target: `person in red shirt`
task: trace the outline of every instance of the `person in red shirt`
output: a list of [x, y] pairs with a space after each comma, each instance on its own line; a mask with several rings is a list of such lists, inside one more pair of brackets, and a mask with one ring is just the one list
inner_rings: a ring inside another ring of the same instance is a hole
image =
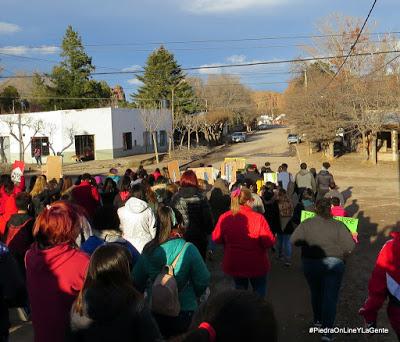
[[100, 196], [98, 191], [96, 187], [91, 184], [91, 175], [87, 173], [82, 175], [81, 183], [74, 188], [71, 193], [72, 202], [81, 206], [85, 209], [90, 219], [93, 219], [95, 213], [100, 204]]
[[340, 199], [336, 197], [332, 197], [331, 200], [331, 212], [332, 216], [345, 217], [349, 216], [348, 215], [346, 211], [340, 204]]
[[223, 271], [232, 277], [235, 283], [236, 289], [247, 289], [250, 282], [254, 291], [260, 295], [265, 297], [266, 289], [267, 274], [270, 268], [270, 263], [266, 251], [274, 245], [275, 239], [264, 216], [252, 210], [252, 204], [253, 198], [250, 190], [238, 188], [231, 193], [231, 210], [221, 215], [215, 228], [212, 234], [212, 239], [215, 243], [224, 245]]
[[14, 185], [10, 178], [5, 181], [5, 182], [1, 190], [2, 208], [2, 212], [0, 215], [0, 238], [3, 239], [6, 227], [7, 222], [8, 222], [12, 215], [16, 214], [18, 210], [15, 201], [15, 195], [21, 192], [18, 187]]
[[154, 176], [155, 182], [157, 181], [160, 176], [162, 176], [162, 175], [159, 168], [156, 168], [154, 172], [151, 174]]
[[400, 232], [391, 232], [391, 239], [384, 245], [379, 254], [369, 282], [367, 299], [363, 306], [358, 313], [363, 316], [368, 327], [376, 326], [378, 312], [388, 297], [389, 299], [387, 309], [387, 314], [391, 324], [396, 333], [400, 341], [400, 252]]
[[20, 182], [15, 184], [12, 181], [10, 175], [2, 175], [0, 178], [0, 215], [3, 215], [5, 210], [5, 204], [9, 198], [10, 194], [16, 195], [21, 192], [25, 190], [25, 177], [21, 176]]
[[89, 256], [77, 248], [76, 241], [80, 233], [80, 217], [78, 212], [72, 204], [62, 201], [58, 201], [46, 207], [36, 220], [33, 231], [33, 235], [36, 241], [27, 252], [25, 258], [27, 288], [31, 307], [31, 313], [35, 342], [60, 342], [65, 340], [66, 329], [68, 324], [70, 311], [73, 303], [82, 288], [89, 262]]

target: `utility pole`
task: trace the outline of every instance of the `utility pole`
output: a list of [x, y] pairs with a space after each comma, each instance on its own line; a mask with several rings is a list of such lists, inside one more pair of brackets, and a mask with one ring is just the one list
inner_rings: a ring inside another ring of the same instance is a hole
[[305, 68], [304, 73], [304, 86], [305, 90], [307, 90], [308, 84], [307, 74], [307, 70]]
[[172, 130], [171, 135], [169, 139], [169, 156], [171, 159], [171, 153], [174, 146], [173, 139], [174, 141], [174, 130], [175, 124], [174, 120], [175, 112], [174, 99], [174, 95], [175, 87], [172, 87], [171, 94], [171, 120]]
[[182, 83], [187, 81], [184, 78], [180, 80], [176, 85], [172, 86], [171, 91], [171, 115], [172, 131], [169, 143], [170, 144], [169, 149], [169, 157], [171, 157], [171, 152], [174, 148], [174, 141], [175, 121], [175, 89]]

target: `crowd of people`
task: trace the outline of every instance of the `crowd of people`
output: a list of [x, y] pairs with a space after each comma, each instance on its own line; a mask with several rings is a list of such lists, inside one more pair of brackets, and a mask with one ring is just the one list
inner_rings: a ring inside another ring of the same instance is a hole
[[[254, 165], [247, 165], [245, 170], [237, 173], [235, 182], [230, 184], [220, 174], [213, 184], [197, 178], [193, 170], [186, 170], [177, 182], [172, 182], [166, 168], [149, 173], [141, 166], [135, 171], [129, 169], [121, 176], [115, 168], [106, 176], [92, 176], [86, 173], [76, 179], [66, 176], [58, 180], [49, 180], [43, 175], [31, 177], [27, 186], [24, 177], [15, 185], [8, 174], [0, 176], [0, 323], [0, 342], [7, 341], [9, 325], [8, 308], [21, 307], [32, 320], [35, 341], [164, 341], [276, 341], [278, 331], [272, 306], [265, 301], [272, 254], [290, 269], [293, 246], [301, 247], [304, 275], [310, 288], [314, 327], [334, 328], [337, 305], [346, 259], [355, 247], [353, 237], [344, 224], [332, 216], [347, 216], [343, 199], [326, 162], [318, 174], [303, 162], [294, 177], [283, 163], [277, 171], [277, 181], [258, 186], [266, 173], [274, 173], [268, 162], [260, 170]], [[400, 240], [397, 234], [392, 243], [384, 247], [379, 260], [384, 260], [373, 272], [368, 300], [360, 311], [369, 326], [375, 325], [377, 312], [389, 294], [389, 314], [394, 329], [400, 334], [400, 308], [397, 290], [391, 290], [383, 278], [389, 275], [395, 284], [400, 281], [395, 247]], [[213, 259], [217, 245], [223, 245], [222, 271], [232, 279], [233, 288], [220, 293], [210, 293], [210, 274], [206, 262]], [[301, 214], [303, 210], [315, 212], [315, 217], [301, 222]], [[332, 334], [328, 333], [321, 337], [323, 341], [332, 341]]]

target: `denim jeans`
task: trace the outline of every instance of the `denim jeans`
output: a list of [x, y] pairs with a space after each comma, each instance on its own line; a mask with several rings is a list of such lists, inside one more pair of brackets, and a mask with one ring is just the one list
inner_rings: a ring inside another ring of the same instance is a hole
[[290, 240], [291, 235], [287, 234], [278, 234], [278, 246], [279, 256], [283, 256], [287, 262], [291, 260], [292, 252], [292, 246]]
[[320, 322], [323, 328], [332, 328], [334, 325], [336, 313], [336, 309], [340, 287], [345, 268], [344, 263], [341, 259], [333, 257], [326, 257], [321, 259], [309, 259], [303, 258], [303, 270], [310, 289], [312, 305], [314, 317], [314, 322]]
[[249, 286], [249, 282], [250, 283], [254, 292], [258, 293], [261, 297], [265, 297], [267, 288], [267, 274], [265, 275], [260, 277], [248, 278], [234, 277], [233, 279], [235, 284], [235, 288], [239, 290], [247, 290]]

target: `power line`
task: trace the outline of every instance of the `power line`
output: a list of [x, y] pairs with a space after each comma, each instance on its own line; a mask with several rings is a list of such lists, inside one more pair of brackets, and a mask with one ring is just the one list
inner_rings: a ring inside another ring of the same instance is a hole
[[[364, 52], [353, 54], [349, 56], [343, 55], [330, 56], [314, 57], [300, 58], [294, 59], [280, 60], [264, 61], [244, 63], [229, 64], [209, 65], [202, 66], [188, 67], [181, 68], [182, 71], [204, 70], [221, 69], [241, 67], [246, 67], [262, 65], [284, 64], [291, 63], [307, 62], [323, 60], [336, 59], [342, 58], [368, 56], [377, 55], [381, 55], [395, 53], [399, 53], [400, 50], [391, 50], [387, 51], [380, 51]], [[140, 70], [138, 71], [126, 71], [104, 72], [95, 72], [91, 73], [92, 76], [125, 74], [134, 75], [138, 73], [142, 73], [145, 72]], [[26, 78], [33, 77], [33, 75], [23, 75], [19, 76], [9, 76], [11, 77], [0, 76], [0, 78]]]
[[327, 85], [323, 88], [321, 92], [328, 88], [333, 81], [338, 75], [345, 64], [352, 53], [364, 29], [373, 10], [376, 4], [377, 0], [374, 0], [374, 1], [362, 26], [354, 42], [351, 46], [349, 51], [347, 55], [340, 66]]
[[[12, 54], [8, 53], [0, 52], [0, 56], [1, 55], [8, 57], [13, 57], [22, 59], [27, 60], [43, 61], [46, 62], [57, 64], [61, 62], [61, 61], [46, 59], [42, 58], [25, 56], [16, 54]], [[102, 69], [119, 70], [121, 69], [101, 66], [96, 66], [96, 68]]]
[[[107, 47], [130, 46], [160, 45], [171, 44], [191, 44], [212, 43], [235, 42], [255, 41], [272, 40], [280, 40], [303, 39], [312, 39], [317, 38], [336, 37], [351, 36], [353, 33], [345, 33], [341, 34], [324, 34], [294, 35], [288, 34], [290, 35], [265, 36], [251, 37], [232, 39], [206, 39], [192, 40], [170, 41], [137, 42], [125, 43], [97, 43], [81, 44], [85, 47]], [[387, 34], [400, 34], [400, 31], [390, 31], [386, 32], [378, 32], [366, 33], [366, 35], [377, 36]], [[38, 48], [42, 46], [31, 46], [31, 45], [27, 48]], [[59, 45], [55, 45], [56, 47], [60, 47]]]

